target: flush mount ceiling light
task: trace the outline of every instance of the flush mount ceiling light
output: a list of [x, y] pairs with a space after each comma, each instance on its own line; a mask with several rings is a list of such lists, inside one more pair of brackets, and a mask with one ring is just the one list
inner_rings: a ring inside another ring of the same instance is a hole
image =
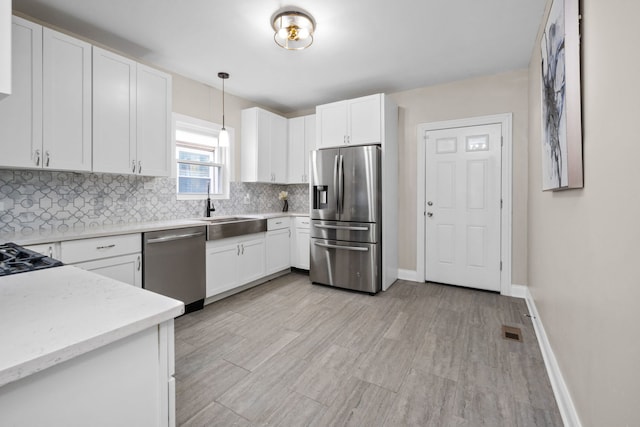
[[301, 50], [310, 46], [313, 42], [313, 34], [315, 30], [315, 23], [312, 17], [304, 12], [287, 10], [283, 12], [277, 13], [272, 20], [272, 26], [275, 32], [274, 37], [275, 42], [280, 46], [288, 50]]

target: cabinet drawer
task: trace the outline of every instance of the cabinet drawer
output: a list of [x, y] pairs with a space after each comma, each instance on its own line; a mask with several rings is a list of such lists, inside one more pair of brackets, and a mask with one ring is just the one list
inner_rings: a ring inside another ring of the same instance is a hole
[[310, 218], [308, 217], [295, 217], [295, 227], [297, 228], [301, 228], [310, 229]]
[[68, 241], [61, 242], [61, 260], [65, 263], [74, 263], [129, 254], [141, 252], [141, 238], [140, 234], [130, 234], [87, 239]]
[[268, 231], [281, 229], [284, 228], [289, 228], [290, 226], [291, 221], [290, 217], [278, 217], [276, 218], [271, 218], [267, 220], [267, 229]]

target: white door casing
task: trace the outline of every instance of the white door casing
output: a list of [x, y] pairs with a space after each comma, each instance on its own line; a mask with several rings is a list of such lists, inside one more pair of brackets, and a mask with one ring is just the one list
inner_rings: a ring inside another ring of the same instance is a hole
[[[448, 129], [496, 124], [500, 125], [501, 147], [501, 160], [497, 169], [499, 174], [498, 179], [500, 183], [498, 206], [502, 201], [502, 209], [499, 209], [499, 254], [498, 269], [502, 264], [502, 268], [499, 272], [499, 285], [493, 288], [504, 295], [511, 295], [511, 273], [512, 199], [511, 195], [512, 183], [512, 160], [511, 156], [512, 136], [512, 113], [494, 115], [455, 120], [420, 124], [417, 129], [417, 190], [416, 194], [417, 202], [417, 215], [416, 228], [417, 232], [416, 247], [416, 264], [415, 281], [427, 281], [426, 253], [427, 249], [426, 231], [427, 207], [427, 178], [426, 165], [427, 141], [425, 137], [428, 132]], [[481, 169], [477, 163], [476, 172]], [[473, 230], [477, 234], [481, 230]]]
[[426, 243], [425, 280], [496, 291], [500, 291], [500, 200], [501, 124], [486, 125], [426, 131], [426, 188], [427, 212], [425, 216]]

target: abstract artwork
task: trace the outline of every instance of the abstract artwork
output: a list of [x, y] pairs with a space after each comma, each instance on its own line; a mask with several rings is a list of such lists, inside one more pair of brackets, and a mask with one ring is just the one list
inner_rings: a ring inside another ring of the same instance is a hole
[[580, 60], [578, 0], [554, 0], [552, 4], [541, 41], [541, 50], [542, 130], [542, 178], [543, 190], [559, 190], [583, 187], [580, 82]]

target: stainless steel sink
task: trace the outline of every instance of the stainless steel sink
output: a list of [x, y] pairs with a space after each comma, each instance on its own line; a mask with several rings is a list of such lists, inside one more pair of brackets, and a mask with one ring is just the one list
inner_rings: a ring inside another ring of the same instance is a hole
[[208, 222], [207, 229], [207, 240], [215, 240], [249, 234], [263, 232], [267, 231], [267, 220], [265, 219], [245, 217], [223, 217], [221, 218], [201, 218], [202, 221]]

